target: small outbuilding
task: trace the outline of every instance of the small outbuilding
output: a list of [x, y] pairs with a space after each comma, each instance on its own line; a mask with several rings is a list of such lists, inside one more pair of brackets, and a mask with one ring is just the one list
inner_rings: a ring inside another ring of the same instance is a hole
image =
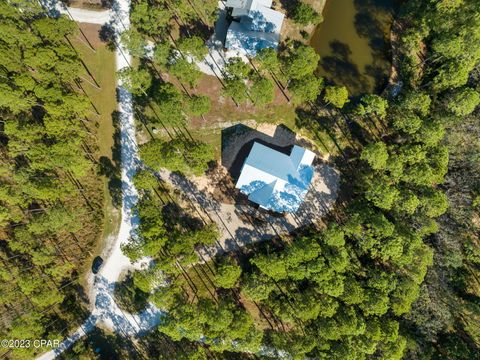
[[314, 170], [312, 165], [315, 155], [312, 151], [306, 149], [295, 145], [289, 155], [283, 153], [261, 144], [257, 142], [255, 142], [243, 166], [238, 180], [236, 186], [241, 192], [248, 196], [249, 200], [259, 205], [264, 209], [282, 213], [291, 213], [297, 211], [304, 199], [307, 193], [313, 178]]
[[225, 42], [225, 48], [244, 53], [249, 56], [255, 56], [258, 51], [265, 48], [272, 48], [277, 49], [280, 38], [280, 33], [284, 18], [284, 14], [271, 8], [272, 4], [272, 0], [227, 0], [226, 7], [232, 9], [231, 15], [233, 19], [227, 31]]

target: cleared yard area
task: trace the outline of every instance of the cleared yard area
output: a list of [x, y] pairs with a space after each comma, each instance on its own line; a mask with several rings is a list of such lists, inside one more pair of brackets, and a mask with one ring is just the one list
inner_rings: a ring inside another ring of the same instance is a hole
[[[84, 72], [81, 83], [81, 87], [92, 103], [92, 111], [89, 118], [94, 126], [90, 131], [95, 135], [98, 148], [91, 150], [93, 156], [98, 163], [98, 171], [102, 176], [104, 192], [104, 221], [102, 227], [102, 232], [97, 239], [92, 256], [92, 259], [102, 247], [102, 239], [115, 235], [118, 230], [120, 221], [120, 177], [119, 166], [120, 156], [117, 142], [116, 113], [117, 104], [116, 100], [115, 55], [99, 37], [100, 25], [79, 23], [81, 32], [70, 40], [84, 63]], [[85, 271], [89, 270], [91, 262], [87, 262]]]
[[[100, 25], [81, 23], [79, 25], [82, 32], [75, 38], [71, 41], [86, 66], [82, 83], [83, 88], [95, 107], [93, 118], [98, 126], [97, 133], [99, 146], [98, 157], [105, 156], [113, 160], [112, 151], [114, 144], [114, 123], [111, 118], [116, 109], [115, 62], [115, 53], [107, 48], [107, 44], [101, 41], [99, 37]], [[85, 43], [90, 43], [94, 50], [93, 50]]]

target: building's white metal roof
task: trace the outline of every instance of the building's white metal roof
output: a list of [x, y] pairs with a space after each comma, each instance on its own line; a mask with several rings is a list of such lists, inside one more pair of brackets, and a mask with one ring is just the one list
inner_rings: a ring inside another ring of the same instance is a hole
[[[232, 50], [243, 52], [250, 56], [255, 56], [257, 51], [266, 48], [277, 48], [280, 37], [280, 33], [284, 18], [284, 14], [275, 10], [271, 9], [272, 0], [228, 0], [226, 6], [233, 8], [232, 15], [236, 20], [232, 22], [228, 30], [225, 43], [225, 47]], [[267, 34], [274, 34], [274, 36]]]
[[272, 5], [273, 0], [227, 0], [226, 5], [226, 7], [230, 7], [234, 9], [254, 10], [259, 8], [261, 7], [265, 7], [270, 8]]
[[240, 52], [252, 57], [255, 56], [258, 51], [265, 48], [271, 48], [276, 49], [278, 46], [280, 34], [246, 30], [239, 22], [232, 22], [227, 33], [225, 43], [225, 47], [231, 50]]
[[248, 30], [255, 31], [267, 32], [272, 33], [280, 33], [284, 18], [284, 14], [269, 8], [261, 8], [263, 9], [253, 10], [249, 11], [247, 15], [241, 18], [241, 22]]
[[263, 145], [255, 142], [244, 164], [236, 186], [240, 191], [248, 196], [250, 200], [258, 204], [263, 208], [279, 212], [295, 212], [301, 204], [308, 190], [310, 183], [313, 177], [313, 167], [311, 166], [315, 156], [313, 152], [298, 146], [294, 146], [290, 155], [285, 154]]

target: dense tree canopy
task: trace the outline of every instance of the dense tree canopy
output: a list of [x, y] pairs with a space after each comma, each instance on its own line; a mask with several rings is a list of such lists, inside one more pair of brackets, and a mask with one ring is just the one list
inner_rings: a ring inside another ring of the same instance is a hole
[[348, 98], [348, 91], [346, 87], [344, 86], [327, 86], [325, 89], [324, 98], [325, 102], [332, 105], [337, 108], [341, 108], [349, 101]]
[[199, 175], [206, 171], [208, 164], [213, 158], [213, 148], [207, 144], [203, 143], [192, 144], [184, 140], [176, 139], [166, 141], [155, 139], [140, 147], [140, 153], [142, 158], [146, 165], [153, 169], [158, 170], [163, 167], [175, 172], [177, 171], [182, 173]]
[[289, 78], [294, 79], [299, 79], [312, 74], [317, 68], [320, 57], [315, 51], [312, 47], [301, 44], [297, 45], [294, 45], [287, 51], [282, 59], [282, 66], [283, 70]]
[[[429, 291], [422, 284], [437, 256], [434, 240], [451, 202], [445, 191], [450, 152], [443, 139], [448, 127], [475, 113], [479, 100], [474, 69], [479, 59], [477, 30], [469, 30], [478, 24], [478, 11], [471, 0], [427, 2], [411, 0], [404, 4], [399, 16], [398, 48], [393, 50], [401, 54], [397, 70], [404, 84], [397, 96], [370, 94], [350, 98], [346, 87], [337, 79], [329, 79], [329, 84], [324, 89], [324, 80], [315, 74], [320, 58], [312, 47], [290, 40], [281, 45], [278, 54], [272, 48], [260, 51], [250, 64], [239, 58], [230, 59], [225, 68], [223, 94], [233, 98], [237, 103], [262, 105], [273, 100], [273, 80], [292, 101], [298, 112], [310, 112], [314, 115], [304, 125], [316, 130], [325, 125], [334, 136], [342, 137], [334, 127], [338, 126], [352, 147], [342, 152], [343, 160], [337, 161], [348, 188], [348, 197], [320, 229], [314, 227], [250, 248], [246, 252], [218, 256], [206, 262], [199, 261], [200, 245], [214, 244], [215, 236], [207, 230], [187, 229], [176, 234], [178, 243], [168, 241], [160, 246], [172, 252], [179, 264], [191, 266], [186, 280], [180, 280], [180, 271], [174, 262], [159, 259], [160, 268], [177, 278], [151, 298], [169, 314], [159, 330], [174, 339], [204, 340], [211, 351], [256, 352], [261, 344], [277, 355], [286, 352], [294, 358], [357, 359], [379, 358], [400, 359], [407, 353], [418, 359], [424, 348], [437, 355], [458, 352], [450, 345], [445, 352], [430, 346], [415, 331], [434, 332], [422, 319], [430, 314], [414, 310], [417, 304], [427, 304]], [[154, 170], [162, 166], [188, 174], [191, 157], [199, 157], [203, 173], [207, 158], [175, 140], [169, 142], [154, 140], [142, 146], [141, 155], [146, 165]], [[314, 10], [300, 1], [293, 14], [298, 25], [318, 21]], [[194, 95], [188, 102], [187, 113], [203, 113], [204, 101]], [[463, 321], [461, 330], [474, 340], [476, 328], [473, 321]], [[192, 49], [200, 48], [200, 41], [186, 40], [182, 51], [193, 57]], [[476, 261], [475, 240], [467, 240], [468, 263]], [[203, 291], [192, 289], [182, 292], [181, 288], [198, 282], [199, 275], [205, 286]], [[140, 187], [149, 188], [155, 185], [152, 179], [143, 176]], [[451, 326], [452, 321], [441, 317], [446, 310], [439, 308], [435, 315]], [[170, 52], [163, 51], [158, 64], [166, 63]], [[459, 266], [458, 256], [448, 260]], [[469, 304], [469, 314], [478, 315]], [[452, 34], [452, 26], [459, 30]], [[439, 307], [438, 302], [428, 306]]]
[[313, 24], [317, 24], [323, 21], [322, 16], [315, 11], [311, 6], [301, 1], [296, 4], [293, 15], [293, 20], [298, 23], [304, 25]]
[[446, 95], [445, 101], [447, 110], [457, 116], [464, 116], [468, 115], [474, 111], [476, 107], [480, 104], [480, 94], [472, 88], [465, 87], [467, 88], [460, 88]]
[[[324, 126], [341, 153], [330, 158], [342, 172], [344, 192], [341, 200], [327, 217], [295, 232], [234, 251], [210, 255], [223, 233], [185, 194], [169, 190], [158, 176], [162, 167], [186, 177], [205, 174], [215, 156], [213, 145], [191, 139], [183, 132], [189, 117], [206, 115], [214, 102], [196, 89], [202, 76], [194, 62], [208, 54], [194, 24], [212, 25], [217, 2], [189, 0], [133, 1], [131, 19], [135, 29], [125, 33], [121, 41], [136, 57], [143, 57], [146, 40], [155, 40], [153, 60], [140, 59], [138, 66], [118, 73], [126, 89], [132, 92], [146, 127], [164, 126], [140, 146], [141, 163], [133, 181], [139, 190], [138, 214], [140, 221], [137, 234], [122, 248], [132, 261], [147, 256], [154, 259], [150, 268], [133, 272], [132, 286], [166, 313], [158, 330], [175, 341], [197, 342], [203, 346], [198, 356], [232, 352], [296, 358], [327, 359], [474, 359], [480, 345], [478, 267], [480, 262], [478, 234], [479, 181], [478, 176], [478, 78], [480, 22], [477, 0], [405, 1], [396, 19], [394, 65], [403, 84], [397, 95], [364, 94], [352, 99], [339, 79], [329, 79], [331, 85], [323, 88], [324, 80], [315, 75], [320, 58], [312, 47], [290, 40], [283, 42], [278, 51], [266, 48], [248, 63], [237, 57], [227, 61], [220, 91], [244, 107], [263, 106], [274, 101], [276, 86], [289, 97], [298, 114], [312, 113], [301, 125], [315, 133]], [[78, 180], [91, 173], [91, 164], [83, 148], [87, 135], [79, 122], [90, 112], [89, 102], [73, 90], [81, 68], [78, 58], [63, 39], [75, 31], [67, 19], [47, 19], [39, 12], [27, 13], [1, 5], [0, 49], [11, 56], [1, 58], [0, 99], [2, 118], [0, 181], [0, 234], [8, 234], [2, 248], [2, 259], [12, 265], [0, 271], [5, 286], [0, 293], [3, 306], [12, 308], [17, 300], [14, 290], [26, 297], [35, 310], [15, 317], [3, 331], [7, 337], [39, 337], [53, 335], [45, 327], [59, 320], [48, 311], [68, 299], [54, 284], [69, 280], [75, 268], [58, 253], [57, 245], [71, 233], [80, 232], [87, 212], [68, 201], [76, 191], [75, 182], [65, 181], [71, 177]], [[301, 0], [292, 15], [298, 25], [319, 22], [319, 15]], [[32, 265], [27, 271], [19, 271], [14, 255], [20, 263]], [[176, 40], [176, 29], [189, 34]]]
[[118, 72], [118, 76], [122, 82], [122, 84], [127, 90], [133, 94], [138, 95], [142, 95], [148, 90], [151, 85], [152, 81], [152, 77], [147, 69], [140, 69], [124, 68]]
[[[99, 234], [103, 213], [102, 180], [98, 178], [92, 162], [96, 145], [94, 122], [87, 119], [94, 113], [91, 103], [82, 93], [80, 87], [84, 71], [76, 51], [69, 41], [77, 35], [77, 26], [66, 17], [48, 18], [37, 2], [5, 1], [0, 3], [0, 113], [0, 237], [3, 244], [0, 251], [2, 262], [0, 296], [2, 311], [2, 338], [23, 339], [58, 338], [58, 334], [79, 322], [77, 316], [82, 310], [75, 283], [89, 253], [89, 247]], [[14, 359], [32, 359], [42, 350], [31, 347], [10, 351], [8, 357]]]
[[289, 89], [292, 93], [294, 102], [300, 104], [309, 101], [315, 101], [322, 90], [323, 86], [323, 80], [324, 79], [309, 75], [302, 78], [292, 80]]

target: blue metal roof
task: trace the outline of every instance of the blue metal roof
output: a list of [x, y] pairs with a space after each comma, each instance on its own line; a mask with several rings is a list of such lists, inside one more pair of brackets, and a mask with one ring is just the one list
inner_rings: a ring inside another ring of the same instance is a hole
[[225, 44], [226, 48], [237, 51], [243, 51], [250, 56], [255, 56], [258, 51], [267, 48], [277, 49], [280, 36], [276, 33], [253, 31], [248, 30], [243, 24], [234, 21], [231, 24], [227, 32]]
[[[277, 49], [280, 37], [280, 32], [284, 18], [284, 14], [278, 11], [271, 9], [271, 1], [262, 2], [264, 1], [251, 2], [238, 0], [240, 1], [231, 1], [227, 2], [227, 6], [231, 6], [234, 8], [232, 14], [235, 19], [230, 25], [226, 35], [225, 47], [232, 50], [243, 51], [253, 57], [257, 51], [266, 48], [272, 48]], [[236, 6], [241, 6], [241, 8], [236, 8]]]
[[314, 154], [307, 150], [299, 147], [295, 147], [290, 156], [282, 153], [258, 143], [254, 143], [249, 155], [244, 164], [236, 186], [240, 191], [248, 196], [250, 200], [267, 209], [279, 212], [292, 212], [296, 211], [303, 201], [312, 180], [314, 171], [311, 165], [313, 160]]
[[276, 181], [272, 182], [273, 183], [263, 185], [256, 190], [250, 193], [249, 198], [252, 201], [258, 204], [262, 204], [267, 203], [269, 202], [269, 198], [270, 200], [274, 194]]

